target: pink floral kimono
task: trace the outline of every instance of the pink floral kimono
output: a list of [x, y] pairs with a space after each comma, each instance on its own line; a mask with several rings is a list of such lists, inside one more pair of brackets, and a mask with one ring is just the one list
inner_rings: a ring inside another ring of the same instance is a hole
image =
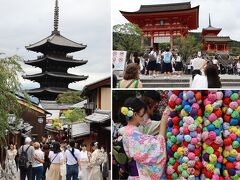
[[136, 126], [129, 125], [123, 128], [125, 132], [123, 136], [123, 146], [127, 156], [131, 157], [136, 161], [139, 174], [139, 178], [142, 180], [158, 180], [163, 179], [166, 160], [166, 146], [164, 137], [160, 135], [154, 136], [143, 134], [140, 132]]

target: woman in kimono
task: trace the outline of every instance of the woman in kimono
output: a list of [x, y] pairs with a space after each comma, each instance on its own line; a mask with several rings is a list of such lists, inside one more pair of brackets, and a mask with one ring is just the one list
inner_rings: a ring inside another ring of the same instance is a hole
[[90, 162], [91, 171], [90, 172], [89, 180], [103, 180], [103, 179], [100, 167], [101, 165], [104, 161], [104, 155], [101, 150], [100, 150], [98, 146], [98, 142], [94, 142], [92, 143], [91, 144], [91, 145], [93, 152], [91, 155]]
[[80, 175], [81, 173], [80, 177], [80, 180], [88, 180], [90, 169], [89, 170], [90, 156], [91, 156], [90, 152], [87, 151], [87, 147], [86, 144], [82, 144], [81, 147], [82, 150], [80, 152], [80, 163], [81, 165], [80, 170], [81, 168], [80, 172], [81, 170]]
[[5, 168], [7, 176], [9, 180], [15, 180], [16, 178], [17, 169], [16, 165], [15, 158], [17, 154], [17, 151], [15, 145], [11, 144], [10, 143], [10, 148], [11, 149], [7, 150], [5, 163]]
[[[166, 160], [166, 148], [165, 139], [167, 120], [169, 112], [164, 111], [161, 122], [161, 126], [159, 128], [159, 132], [156, 136], [148, 135], [142, 133], [137, 129], [141, 121], [142, 123], [147, 108], [145, 103], [141, 100], [137, 98], [129, 98], [125, 103], [124, 107], [121, 108], [121, 114], [125, 115], [127, 122], [128, 120], [128, 125], [124, 127], [123, 139], [123, 143], [124, 149], [128, 157], [132, 158], [136, 161], [139, 177], [140, 180], [154, 180], [165, 179], [164, 175], [164, 171]], [[127, 178], [131, 180], [131, 177]]]

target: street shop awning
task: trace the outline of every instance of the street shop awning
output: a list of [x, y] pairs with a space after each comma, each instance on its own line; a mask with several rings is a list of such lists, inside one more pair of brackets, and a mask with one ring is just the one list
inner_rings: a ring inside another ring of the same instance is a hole
[[94, 123], [104, 123], [110, 120], [111, 116], [111, 112], [110, 111], [102, 110], [97, 110], [92, 114], [90, 115], [85, 117], [85, 122]]

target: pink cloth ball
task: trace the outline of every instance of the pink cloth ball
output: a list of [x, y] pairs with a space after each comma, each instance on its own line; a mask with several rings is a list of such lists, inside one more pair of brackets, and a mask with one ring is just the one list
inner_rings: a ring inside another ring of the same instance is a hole
[[210, 130], [209, 135], [210, 140], [214, 141], [216, 138], [216, 133], [213, 131], [211, 131]]
[[208, 100], [208, 98], [204, 100], [204, 106], [209, 105], [207, 104], [212, 104], [210, 100]]
[[214, 142], [219, 145], [222, 145], [223, 143], [223, 139], [219, 136], [217, 136]]
[[172, 94], [169, 99], [171, 101], [175, 101], [178, 97], [174, 94]]
[[238, 104], [237, 102], [236, 102], [231, 102], [229, 105], [230, 108], [235, 110], [236, 108], [237, 110]]
[[213, 180], [219, 180], [219, 176], [217, 174], [213, 174], [212, 179]]
[[209, 121], [212, 122], [216, 120], [217, 118], [216, 114], [213, 113], [212, 112], [208, 118]]
[[236, 158], [237, 161], [240, 161], [240, 154], [239, 152]]
[[206, 142], [205, 143], [209, 146], [212, 146], [210, 145], [214, 142], [212, 140], [208, 139], [204, 141]]
[[206, 131], [202, 133], [202, 137], [203, 141], [204, 141], [209, 138], [208, 136], [209, 132], [207, 131]]
[[179, 134], [179, 130], [175, 128], [172, 130], [172, 134], [176, 136]]
[[216, 96], [217, 100], [222, 100], [223, 98], [223, 94], [220, 90], [219, 92], [216, 92]]
[[240, 99], [237, 100], [238, 105], [240, 105]]
[[228, 151], [234, 150], [233, 149], [232, 145], [228, 145], [230, 146], [225, 146], [225, 148], [224, 149]]
[[239, 170], [240, 170], [240, 162], [236, 162], [235, 168]]
[[189, 152], [188, 157], [190, 160], [194, 160], [195, 158], [195, 154], [191, 152]]
[[193, 105], [192, 103], [192, 108], [199, 109], [200, 108], [198, 103], [194, 103]]
[[196, 138], [192, 138], [191, 140], [191, 144], [196, 145], [198, 143], [198, 139]]
[[221, 156], [220, 155], [217, 159], [217, 160], [220, 164], [223, 160], [223, 157]]
[[232, 140], [236, 140], [237, 139], [237, 135], [233, 133], [232, 132], [229, 136]]
[[175, 101], [175, 104], [179, 105], [182, 104], [182, 99], [181, 98], [177, 98]]
[[208, 99], [211, 103], [211, 104], [215, 102], [217, 100], [217, 96], [216, 93], [211, 93], [208, 95]]
[[173, 166], [168, 166], [167, 169], [167, 174], [171, 174], [174, 173], [175, 170], [174, 170]]

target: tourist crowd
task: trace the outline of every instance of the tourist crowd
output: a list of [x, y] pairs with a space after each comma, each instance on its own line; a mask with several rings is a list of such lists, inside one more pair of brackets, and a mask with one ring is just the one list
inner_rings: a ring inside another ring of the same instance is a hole
[[33, 142], [30, 137], [25, 137], [25, 144], [23, 145], [17, 150], [15, 145], [10, 144], [9, 148], [6, 153], [5, 167], [4, 169], [5, 179], [12, 180], [16, 180], [18, 174], [18, 170], [20, 170], [20, 180], [26, 180], [26, 176], [28, 180], [69, 180], [105, 180], [108, 176], [108, 156], [103, 147], [99, 146], [98, 142], [92, 142], [90, 146], [92, 152], [87, 151], [87, 144], [81, 144], [78, 149], [74, 140], [72, 140], [67, 144], [64, 142], [60, 143], [55, 141], [48, 141], [48, 138], [43, 137], [43, 141], [41, 143], [37, 142]]

